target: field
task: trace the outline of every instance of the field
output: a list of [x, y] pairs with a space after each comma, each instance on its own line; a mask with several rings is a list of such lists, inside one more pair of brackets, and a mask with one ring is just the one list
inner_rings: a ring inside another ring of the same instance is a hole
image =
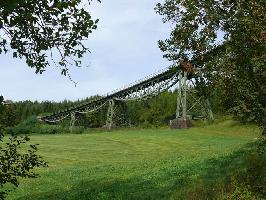
[[79, 200], [88, 199], [178, 199], [185, 195], [188, 188], [192, 189], [202, 182], [215, 183], [223, 178], [230, 168], [232, 163], [237, 163], [241, 161], [241, 157], [248, 148], [249, 144], [254, 142], [259, 133], [259, 129], [254, 126], [242, 126], [230, 120], [216, 124], [203, 127], [196, 127], [188, 130], [148, 129], [117, 130], [110, 132], [89, 132], [85, 134], [41, 135], [31, 135], [31, 143], [40, 143], [39, 152], [49, 164], [48, 168], [39, 169], [40, 177], [35, 179], [22, 180], [19, 188], [13, 191], [8, 198], [24, 200], [69, 199], [75, 199]]

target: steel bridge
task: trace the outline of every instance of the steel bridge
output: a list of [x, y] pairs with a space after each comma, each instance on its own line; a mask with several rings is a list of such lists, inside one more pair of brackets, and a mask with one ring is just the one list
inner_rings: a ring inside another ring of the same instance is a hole
[[[200, 97], [199, 99], [195, 99], [194, 103], [191, 108], [187, 108], [187, 91], [190, 81], [200, 76], [199, 70], [195, 66], [199, 59], [194, 59], [193, 61], [184, 63], [180, 62], [174, 65], [169, 67], [165, 70], [156, 73], [146, 77], [126, 87], [113, 91], [113, 92], [73, 107], [62, 110], [46, 116], [42, 116], [38, 117], [41, 121], [49, 123], [55, 123], [63, 120], [70, 117], [70, 127], [74, 126], [76, 119], [76, 114], [83, 114], [93, 112], [102, 108], [107, 104], [109, 106], [108, 108], [106, 122], [106, 128], [110, 130], [113, 124], [114, 108], [116, 101], [135, 101], [148, 99], [158, 95], [163, 92], [168, 90], [178, 83], [178, 91], [176, 115], [176, 119], [181, 118], [187, 118], [187, 111], [193, 108], [197, 104], [202, 104], [203, 99], [205, 102], [205, 106], [210, 119], [214, 118], [213, 117], [208, 99]], [[219, 53], [221, 47], [215, 49], [211, 52], [205, 54], [205, 58], [211, 57], [215, 54]], [[192, 69], [191, 67], [195, 67]]]

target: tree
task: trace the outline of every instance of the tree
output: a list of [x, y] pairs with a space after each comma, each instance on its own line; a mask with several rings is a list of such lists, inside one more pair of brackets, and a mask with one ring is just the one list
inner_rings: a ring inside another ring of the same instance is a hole
[[[69, 66], [73, 65], [79, 67], [81, 66], [81, 57], [90, 50], [84, 46], [83, 42], [97, 27], [98, 20], [93, 20], [90, 15], [81, 4], [81, 0], [66, 1], [64, 0], [41, 0], [37, 1], [33, 0], [8, 0], [6, 1], [0, 1], [0, 28], [2, 34], [0, 37], [0, 53], [12, 52], [14, 58], [21, 58], [25, 59], [28, 66], [35, 69], [37, 73], [43, 73], [48, 66], [54, 65], [60, 68], [63, 75], [69, 75], [68, 70]], [[88, 4], [90, 4], [91, 0], [87, 0]], [[55, 58], [59, 56], [59, 60]]]
[[[41, 0], [37, 1], [31, 0], [9, 0], [5, 1], [0, 1], [0, 53], [12, 52], [14, 58], [20, 58], [25, 59], [28, 66], [35, 69], [36, 73], [43, 73], [48, 66], [54, 65], [61, 69], [61, 74], [70, 77], [68, 72], [69, 66], [81, 67], [81, 59], [85, 53], [89, 52], [89, 49], [83, 44], [83, 40], [87, 38], [97, 27], [98, 20], [91, 19], [91, 15], [87, 12], [81, 4], [81, 0], [66, 1], [64, 0]], [[0, 199], [4, 199], [8, 192], [4, 187], [8, 183], [19, 186], [18, 177], [27, 178], [35, 177], [38, 175], [32, 171], [34, 168], [47, 165], [40, 156], [36, 155], [37, 149], [37, 145], [31, 145], [26, 153], [22, 153], [19, 149], [21, 145], [29, 141], [29, 137], [23, 137], [11, 136], [6, 143], [4, 137], [4, 127], [0, 122]], [[3, 98], [1, 95], [0, 100], [0, 110], [1, 120], [5, 114], [4, 121], [7, 122], [3, 102]], [[86, 1], [90, 4], [91, 0]]]
[[[234, 1], [226, 0], [217, 1], [211, 0], [193, 1], [195, 0], [167, 0], [162, 4], [157, 4], [156, 11], [163, 16], [163, 21], [171, 23], [175, 26], [169, 38], [164, 41], [159, 41], [159, 47], [165, 53], [165, 57], [171, 60], [200, 58], [196, 64], [202, 68], [207, 79], [217, 87], [222, 88], [224, 105], [232, 112], [244, 121], [255, 122], [264, 127], [264, 134], [266, 131], [266, 66], [266, 47], [264, 34], [266, 29], [266, 2], [263, 0], [253, 0], [249, 1], [241, 0]], [[222, 48], [207, 59], [204, 55], [212, 50], [216, 49], [220, 43]], [[222, 41], [218, 40], [223, 35]]]
[[[41, 157], [36, 154], [37, 150], [37, 145], [30, 145], [30, 146], [26, 153], [21, 153], [20, 150], [21, 145], [31, 140], [27, 137], [11, 136], [8, 141], [4, 140], [4, 134], [5, 130], [3, 125], [0, 122], [0, 199], [4, 199], [7, 195], [10, 190], [5, 190], [4, 186], [9, 183], [17, 187], [19, 184], [18, 179], [19, 177], [24, 178], [35, 178], [38, 174], [33, 171], [34, 168], [42, 166], [47, 166], [47, 164], [43, 161], [42, 157]], [[0, 111], [1, 117], [3, 114], [4, 107], [3, 102], [3, 98], [4, 97], [0, 96]]]

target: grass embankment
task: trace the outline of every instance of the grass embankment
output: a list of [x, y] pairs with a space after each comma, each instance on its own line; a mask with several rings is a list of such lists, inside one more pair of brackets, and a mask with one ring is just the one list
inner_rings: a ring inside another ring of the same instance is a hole
[[[250, 150], [249, 143], [254, 142], [259, 133], [259, 129], [251, 126], [241, 126], [231, 121], [227, 121], [214, 125], [186, 130], [155, 129], [151, 130], [125, 130], [77, 135], [31, 135], [31, 143], [40, 143], [39, 152], [49, 164], [49, 168], [39, 170], [41, 176], [37, 179], [23, 180], [18, 189], [11, 193], [8, 199], [30, 200], [65, 199], [139, 199], [187, 199], [216, 198], [223, 195], [224, 182], [228, 174], [237, 169], [241, 169], [244, 156]], [[233, 185], [239, 186], [232, 180]]]

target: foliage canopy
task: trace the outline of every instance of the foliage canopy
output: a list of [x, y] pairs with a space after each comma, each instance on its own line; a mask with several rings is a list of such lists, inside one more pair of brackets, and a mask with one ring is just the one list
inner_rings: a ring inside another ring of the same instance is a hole
[[[266, 77], [266, 43], [264, 35], [266, 30], [266, 1], [262, 0], [253, 0], [249, 1], [241, 0], [234, 1], [226, 0], [217, 1], [213, 0], [193, 1], [195, 0], [166, 0], [164, 4], [158, 3], [156, 9], [157, 13], [163, 16], [163, 21], [171, 23], [174, 27], [169, 38], [164, 41], [159, 41], [159, 46], [169, 60], [190, 59], [200, 57], [202, 62], [198, 63], [203, 69], [206, 77], [213, 84], [223, 100], [224, 106], [241, 118], [244, 121], [248, 121], [255, 122], [266, 127], [266, 85], [265, 81]], [[221, 43], [223, 48], [221, 48], [208, 60], [203, 56], [208, 52], [213, 50]]]
[[[41, 0], [37, 1], [31, 0], [9, 0], [0, 2], [0, 28], [1, 32], [0, 41], [0, 53], [12, 52], [14, 58], [24, 58], [28, 66], [35, 69], [37, 73], [41, 73], [49, 66], [54, 65], [60, 68], [63, 75], [68, 75], [68, 65], [81, 66], [81, 57], [90, 50], [84, 46], [83, 42], [97, 27], [98, 20], [93, 20], [90, 14], [85, 10], [81, 0], [66, 1], [64, 0]], [[91, 0], [87, 0], [88, 4], [90, 4]], [[55, 57], [59, 57], [59, 59], [55, 59]]]

